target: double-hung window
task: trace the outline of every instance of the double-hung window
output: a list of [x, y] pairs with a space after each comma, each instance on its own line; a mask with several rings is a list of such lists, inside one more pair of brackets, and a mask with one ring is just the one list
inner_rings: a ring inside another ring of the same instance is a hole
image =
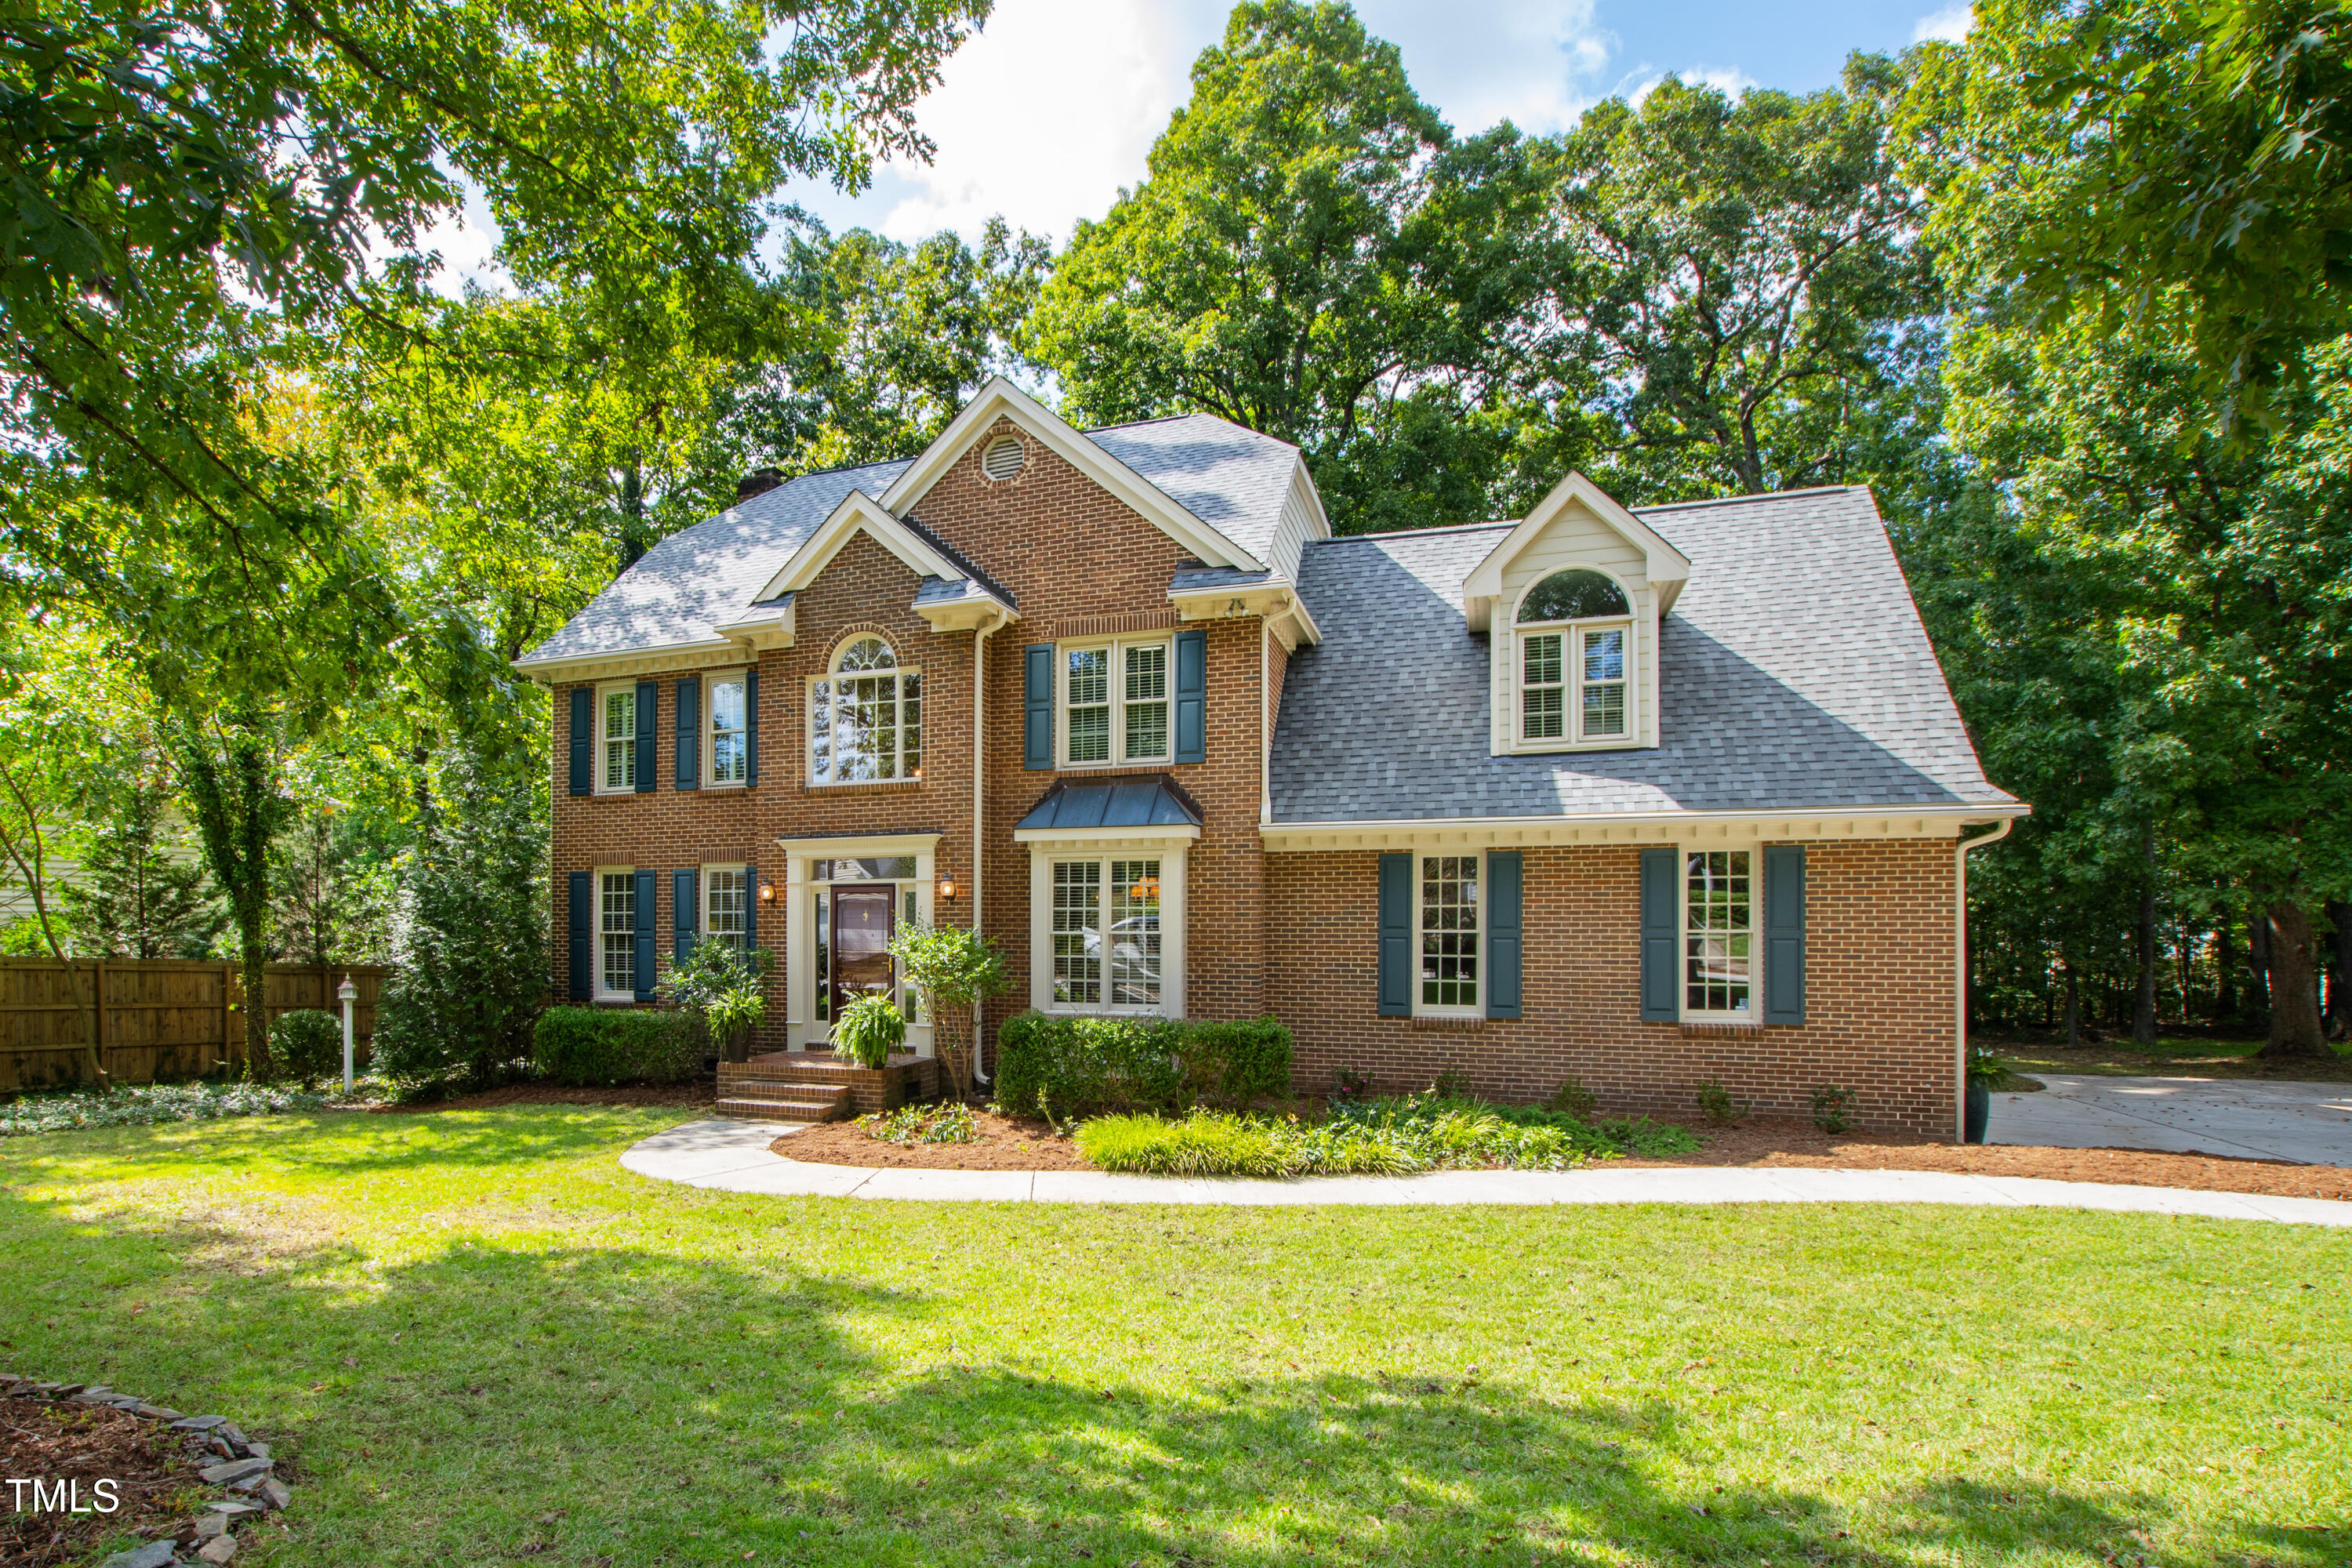
[[709, 782], [714, 785], [748, 783], [749, 752], [745, 677], [741, 672], [713, 677], [708, 686], [708, 754]]
[[922, 773], [922, 672], [901, 666], [891, 646], [877, 636], [851, 640], [840, 650], [827, 677], [811, 683], [811, 782], [821, 785], [921, 779]]
[[635, 789], [637, 735], [636, 690], [633, 685], [605, 688], [599, 692], [600, 789], [604, 792], [628, 791]]
[[1156, 639], [1065, 646], [1061, 649], [1063, 762], [1072, 765], [1170, 761], [1171, 754], [1171, 640]]
[[704, 869], [704, 938], [728, 942], [740, 951], [746, 943], [749, 889], [747, 869], [740, 867], [710, 867]]
[[1631, 686], [1633, 623], [1625, 593], [1613, 580], [1596, 571], [1578, 569], [1555, 574], [1536, 584], [1522, 598], [1517, 617], [1517, 738], [1520, 743], [1577, 745], [1632, 740], [1633, 731]]
[[1688, 850], [1684, 854], [1684, 1018], [1696, 1020], [1753, 1021], [1754, 964], [1752, 879], [1753, 851], [1744, 850]]
[[601, 999], [633, 1000], [636, 989], [635, 966], [635, 879], [632, 868], [603, 868], [598, 872], [599, 898], [597, 993]]
[[1161, 861], [1157, 858], [1055, 858], [1050, 867], [1051, 1005], [1077, 1012], [1157, 1013], [1164, 1005]]

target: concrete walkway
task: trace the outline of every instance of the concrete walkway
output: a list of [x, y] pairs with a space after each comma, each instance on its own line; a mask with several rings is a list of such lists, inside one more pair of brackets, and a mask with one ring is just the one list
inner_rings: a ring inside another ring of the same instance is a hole
[[1375, 1205], [1911, 1202], [2003, 1206], [2059, 1206], [2352, 1226], [2352, 1203], [1957, 1173], [1698, 1167], [1547, 1173], [1492, 1171], [1436, 1173], [1409, 1177], [1328, 1177], [1287, 1181], [1184, 1179], [1080, 1172], [1019, 1172], [864, 1168], [791, 1162], [767, 1147], [786, 1128], [778, 1124], [703, 1120], [644, 1139], [622, 1155], [623, 1166], [644, 1176], [706, 1188], [765, 1194], [960, 1201], [1286, 1205]]
[[2304, 1163], [2352, 1165], [2352, 1085], [2260, 1080], [2036, 1074], [2048, 1087], [2045, 1091], [1995, 1094], [1988, 1131], [1990, 1142], [2074, 1148], [2122, 1148], [2272, 1159]]

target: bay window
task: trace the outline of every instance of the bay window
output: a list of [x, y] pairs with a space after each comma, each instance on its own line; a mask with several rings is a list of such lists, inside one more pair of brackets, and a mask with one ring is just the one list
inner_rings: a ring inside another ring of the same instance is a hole
[[1093, 845], [1076, 842], [1033, 845], [1033, 950], [1040, 956], [1032, 972], [1031, 1005], [1045, 1012], [1182, 1016], [1183, 839], [1138, 840]]

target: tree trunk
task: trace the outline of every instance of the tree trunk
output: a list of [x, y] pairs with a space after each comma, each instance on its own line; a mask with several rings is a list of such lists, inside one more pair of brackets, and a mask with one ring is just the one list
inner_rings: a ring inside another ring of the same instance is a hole
[[2065, 998], [2064, 1010], [2067, 1046], [2071, 1048], [2080, 1045], [2080, 1012], [2079, 976], [2070, 962], [2063, 964]]
[[2266, 1058], [2299, 1059], [2327, 1055], [2318, 1007], [2315, 944], [2311, 922], [2301, 905], [2283, 899], [2269, 904], [2266, 913], [2269, 931], [2271, 1015], [2268, 1040], [2259, 1055]]
[[2331, 900], [2326, 909], [2334, 931], [2330, 945], [2326, 1005], [2326, 1033], [2331, 1039], [2342, 1039], [2352, 1033], [2352, 902]]
[[2156, 930], [2156, 864], [2152, 829], [2143, 829], [2143, 873], [2136, 932], [2137, 968], [2137, 981], [2132, 1024], [2132, 1038], [2137, 1045], [2153, 1046], [2157, 1040]]
[[2218, 1016], [2223, 1020], [2234, 1019], [2238, 1009], [2234, 944], [2235, 911], [2224, 908], [2216, 934], [2217, 1004]]
[[2270, 926], [2263, 907], [2258, 903], [2250, 903], [2248, 914], [2250, 999], [2260, 1015], [2266, 1016], [2272, 1007], [2272, 948]]

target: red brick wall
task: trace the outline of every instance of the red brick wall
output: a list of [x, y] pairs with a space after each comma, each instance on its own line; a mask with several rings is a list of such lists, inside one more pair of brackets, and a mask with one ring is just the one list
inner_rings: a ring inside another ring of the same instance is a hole
[[1574, 1073], [1609, 1110], [1692, 1119], [1697, 1084], [1713, 1078], [1763, 1113], [1808, 1116], [1810, 1089], [1827, 1082], [1858, 1090], [1861, 1125], [1948, 1138], [1954, 1102], [1951, 841], [1911, 839], [1810, 844], [1807, 847], [1807, 1024], [1793, 1027], [1735, 1027], [1644, 1023], [1639, 1018], [1638, 847], [1539, 847], [1524, 850], [1523, 1018], [1454, 1024], [1377, 1016], [1377, 853], [1300, 852], [1268, 856], [1268, 898], [1280, 963], [1271, 984], [1272, 1009], [1296, 1031], [1297, 1087], [1321, 1092], [1342, 1068], [1364, 1073], [1381, 1089], [1422, 1088], [1441, 1072], [1459, 1073], [1481, 1094], [1506, 1100], [1541, 1101]]

